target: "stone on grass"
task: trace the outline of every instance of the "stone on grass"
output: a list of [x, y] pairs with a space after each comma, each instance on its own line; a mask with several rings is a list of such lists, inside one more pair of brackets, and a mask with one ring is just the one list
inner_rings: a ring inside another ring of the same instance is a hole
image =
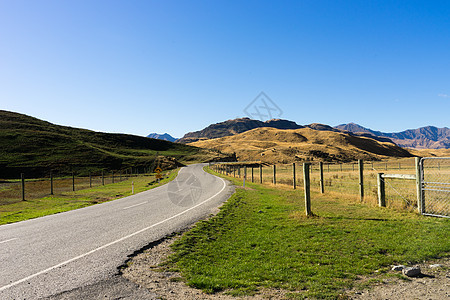
[[401, 271], [406, 268], [405, 267], [404, 265], [403, 265], [396, 265], [392, 267], [392, 270], [395, 271]]
[[443, 266], [444, 265], [438, 264], [433, 264], [428, 266], [431, 268], [439, 268]]
[[421, 270], [420, 267], [416, 266], [414, 267], [412, 267], [404, 268], [402, 271], [404, 275], [409, 277], [413, 277], [417, 276], [421, 274]]

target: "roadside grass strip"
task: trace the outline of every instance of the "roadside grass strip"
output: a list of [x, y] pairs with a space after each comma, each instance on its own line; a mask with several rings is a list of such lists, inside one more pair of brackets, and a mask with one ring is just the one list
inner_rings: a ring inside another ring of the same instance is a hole
[[[390, 264], [411, 264], [434, 258], [450, 255], [450, 220], [420, 216], [414, 213], [382, 208], [376, 208], [344, 199], [339, 196], [322, 195], [312, 192], [312, 207], [315, 217], [304, 217], [304, 196], [302, 191], [284, 190], [248, 183], [246, 189], [238, 188], [235, 193], [222, 207], [218, 215], [200, 222], [173, 244], [174, 253], [163, 267], [180, 273], [188, 285], [210, 293], [223, 291], [232, 295], [252, 295], [265, 288], [286, 290], [288, 297], [296, 299], [310, 298], [329, 299], [339, 298], [345, 290], [351, 288], [363, 277], [378, 276], [370, 282], [376, 282], [391, 275]], [[240, 186], [240, 181], [225, 177]]]
[[9, 204], [0, 205], [0, 225], [17, 222], [76, 209], [121, 198], [132, 195], [132, 182], [134, 185], [134, 194], [141, 192], [166, 184], [177, 176], [179, 169], [170, 171], [168, 176], [157, 183], [154, 176], [145, 176], [131, 177], [127, 180], [120, 182], [72, 192], [67, 192], [53, 196], [49, 196], [41, 198], [28, 200]]

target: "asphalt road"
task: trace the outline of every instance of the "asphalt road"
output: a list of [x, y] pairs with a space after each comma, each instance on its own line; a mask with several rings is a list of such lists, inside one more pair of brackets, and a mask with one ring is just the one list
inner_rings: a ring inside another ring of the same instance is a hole
[[[181, 169], [177, 178], [169, 184], [138, 194], [117, 200], [63, 213], [11, 224], [0, 226], [0, 299], [18, 299], [61, 298], [73, 298], [77, 297], [75, 291], [89, 291], [92, 287], [100, 286], [107, 281], [109, 285], [108, 290], [115, 286], [117, 290], [130, 290], [129, 296], [137, 291], [128, 283], [113, 283], [122, 279], [117, 279], [118, 269], [130, 255], [154, 241], [158, 240], [171, 233], [182, 230], [194, 222], [216, 212], [218, 207], [234, 192], [233, 186], [222, 179], [211, 175], [203, 171], [203, 165], [198, 164]], [[147, 291], [143, 291], [140, 295], [130, 296], [130, 298], [151, 298]]]

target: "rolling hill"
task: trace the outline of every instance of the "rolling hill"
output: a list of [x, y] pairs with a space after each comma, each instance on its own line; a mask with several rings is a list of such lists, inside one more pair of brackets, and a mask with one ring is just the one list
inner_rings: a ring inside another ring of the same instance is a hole
[[204, 140], [218, 138], [237, 134], [251, 130], [257, 128], [267, 127], [281, 129], [297, 129], [305, 127], [300, 125], [299, 125], [292, 121], [277, 119], [270, 120], [264, 122], [259, 120], [255, 120], [248, 118], [239, 118], [237, 119], [229, 120], [222, 122], [210, 125], [202, 130], [193, 132], [190, 132], [186, 134], [180, 139], [177, 142], [185, 144], [195, 142], [200, 140]]
[[267, 163], [289, 163], [297, 161], [318, 160], [330, 162], [340, 162], [353, 161], [358, 159], [371, 160], [377, 160], [390, 157], [409, 157], [413, 156], [410, 152], [389, 142], [381, 142], [370, 138], [355, 136], [350, 134], [337, 131], [317, 130], [310, 128], [305, 128], [286, 130], [265, 127], [253, 129], [239, 134], [213, 139], [199, 141], [190, 143], [190, 145], [217, 150], [226, 153], [235, 153], [239, 161], [261, 161]]
[[388, 133], [377, 131], [375, 131], [354, 123], [349, 123], [347, 124], [342, 124], [335, 127], [337, 129], [353, 133], [364, 133], [378, 137], [389, 138], [398, 145], [402, 147], [421, 149], [450, 149], [450, 128], [445, 127], [443, 128], [439, 128], [432, 126], [428, 126], [415, 129], [411, 129], [395, 133]]
[[20, 172], [26, 172], [28, 176], [40, 176], [48, 173], [52, 169], [63, 173], [73, 171], [80, 172], [97, 171], [101, 169], [116, 170], [132, 167], [142, 168], [154, 165], [156, 159], [165, 168], [171, 168], [186, 163], [196, 161], [207, 161], [227, 157], [216, 152], [200, 149], [196, 147], [160, 140], [125, 134], [111, 134], [57, 125], [22, 114], [0, 110], [0, 178], [20, 176]]

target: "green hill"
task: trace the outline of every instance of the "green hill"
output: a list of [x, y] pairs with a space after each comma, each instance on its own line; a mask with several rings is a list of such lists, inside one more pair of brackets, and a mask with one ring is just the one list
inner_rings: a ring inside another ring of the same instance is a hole
[[27, 177], [47, 175], [51, 170], [60, 173], [67, 173], [73, 171], [80, 173], [94, 172], [102, 169], [109, 170], [123, 170], [130, 167], [143, 169], [154, 166], [156, 160], [166, 168], [173, 167], [191, 162], [207, 161], [217, 159], [223, 156], [218, 153], [205, 150], [196, 147], [133, 135], [105, 133], [57, 125], [22, 114], [0, 110], [0, 178], [17, 177], [22, 172], [26, 172]]

